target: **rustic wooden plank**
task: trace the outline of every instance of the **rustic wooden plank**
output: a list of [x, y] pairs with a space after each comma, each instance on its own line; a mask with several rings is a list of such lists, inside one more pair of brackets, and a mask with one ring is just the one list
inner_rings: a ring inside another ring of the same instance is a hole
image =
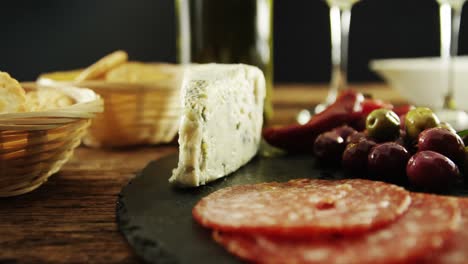
[[139, 261], [128, 247], [122, 236], [118, 233], [115, 221], [115, 203], [117, 195], [125, 184], [143, 167], [150, 161], [176, 151], [176, 146], [136, 148], [118, 151], [100, 150], [85, 148], [79, 148], [70, 162], [64, 166], [61, 172], [55, 175], [39, 189], [31, 193], [17, 197], [0, 199], [0, 262], [45, 263], [134, 263]]
[[[324, 101], [327, 95], [328, 89], [328, 84], [288, 84], [286, 85], [277, 85], [274, 89], [273, 103], [277, 108], [290, 107], [301, 107], [305, 108], [313, 106]], [[401, 95], [399, 95], [396, 91], [381, 83], [366, 83], [364, 84], [351, 84], [350, 88], [369, 94], [381, 99], [393, 102], [397, 104], [401, 104], [406, 102]]]

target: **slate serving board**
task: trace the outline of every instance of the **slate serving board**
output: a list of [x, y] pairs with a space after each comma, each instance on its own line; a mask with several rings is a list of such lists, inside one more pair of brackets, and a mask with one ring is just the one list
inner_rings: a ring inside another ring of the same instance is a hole
[[[123, 189], [119, 196], [117, 204], [117, 220], [120, 230], [138, 255], [149, 263], [202, 263], [206, 264], [217, 263], [240, 263], [239, 260], [229, 254], [212, 240], [211, 231], [201, 227], [193, 221], [191, 211], [194, 205], [203, 197], [221, 188], [235, 185], [277, 181], [281, 182], [296, 178], [314, 178], [339, 179], [345, 176], [340, 170], [334, 169], [323, 170], [317, 167], [312, 156], [289, 156], [274, 158], [256, 158], [247, 165], [229, 176], [202, 187], [191, 189], [180, 189], [172, 187], [168, 184], [168, 179], [177, 164], [178, 155], [172, 155], [152, 162]], [[463, 187], [462, 189], [454, 191], [450, 194], [468, 196], [468, 187]]]

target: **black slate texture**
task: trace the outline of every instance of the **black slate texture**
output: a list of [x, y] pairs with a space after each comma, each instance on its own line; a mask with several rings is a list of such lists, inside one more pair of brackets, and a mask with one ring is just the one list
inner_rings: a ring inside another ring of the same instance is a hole
[[[168, 183], [168, 179], [177, 164], [178, 155], [172, 155], [152, 162], [123, 189], [118, 198], [117, 207], [117, 221], [121, 232], [125, 237], [138, 256], [148, 263], [201, 263], [206, 264], [217, 263], [241, 263], [211, 239], [211, 231], [201, 227], [192, 218], [191, 211], [195, 204], [203, 197], [221, 188], [236, 185], [275, 181], [282, 182], [297, 178], [312, 178], [339, 179], [344, 177], [342, 172], [336, 169], [321, 169], [316, 166], [312, 156], [289, 156], [273, 158], [256, 158], [247, 165], [227, 177], [220, 179], [205, 186], [189, 189], [175, 188]], [[462, 189], [454, 191], [450, 194], [468, 196], [468, 188], [464, 187]]]

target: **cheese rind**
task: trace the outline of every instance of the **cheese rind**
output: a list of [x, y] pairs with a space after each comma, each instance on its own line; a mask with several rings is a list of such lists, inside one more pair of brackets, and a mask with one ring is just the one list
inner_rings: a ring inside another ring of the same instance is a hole
[[265, 96], [265, 81], [262, 71], [255, 67], [241, 64], [206, 64], [202, 65], [189, 66], [182, 85], [182, 94], [183, 112], [181, 118], [179, 132], [179, 160], [178, 165], [169, 181], [178, 185], [192, 187], [202, 185], [227, 175], [235, 171], [252, 159], [256, 155], [260, 143], [263, 120], [263, 104]]

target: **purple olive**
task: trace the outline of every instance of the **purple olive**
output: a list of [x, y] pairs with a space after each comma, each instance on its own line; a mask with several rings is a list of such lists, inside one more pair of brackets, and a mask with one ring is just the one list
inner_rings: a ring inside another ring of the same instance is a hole
[[341, 158], [343, 152], [346, 146], [344, 139], [337, 133], [333, 131], [323, 133], [317, 137], [314, 143], [314, 153], [316, 157], [320, 162], [328, 164], [335, 163], [339, 162]]
[[409, 152], [402, 146], [394, 142], [390, 142], [386, 143], [380, 144], [373, 148], [369, 154], [368, 159], [368, 167], [370, 174], [374, 179], [397, 183], [402, 183], [406, 182], [406, 166], [410, 157]]
[[451, 131], [444, 128], [433, 128], [422, 131], [418, 138], [418, 150], [421, 151], [429, 150], [437, 152], [447, 157], [459, 165], [463, 164], [465, 157], [465, 146], [462, 139], [458, 135], [451, 132]]
[[441, 154], [433, 151], [421, 151], [412, 156], [408, 162], [406, 169], [406, 172], [410, 183], [416, 187], [432, 191], [442, 191], [447, 189], [456, 183], [460, 180], [460, 173], [458, 168], [453, 161]]
[[367, 140], [367, 135], [363, 132], [359, 132], [349, 135], [347, 139], [346, 140], [347, 144], [356, 143], [357, 143], [362, 140], [362, 139]]
[[338, 133], [337, 134], [339, 135], [347, 142], [348, 137], [352, 135], [357, 133], [357, 131], [353, 128], [349, 126], [345, 125], [336, 128], [331, 131]]
[[371, 150], [376, 144], [374, 141], [365, 139], [366, 138], [361, 138], [360, 142], [354, 143], [350, 143], [346, 148], [343, 154], [342, 161], [342, 165], [345, 170], [358, 176], [362, 176], [367, 175], [368, 159], [368, 155]]
[[407, 143], [406, 136], [406, 131], [404, 129], [400, 129], [400, 136], [395, 140], [395, 144], [396, 143], [404, 147], [406, 147]]

